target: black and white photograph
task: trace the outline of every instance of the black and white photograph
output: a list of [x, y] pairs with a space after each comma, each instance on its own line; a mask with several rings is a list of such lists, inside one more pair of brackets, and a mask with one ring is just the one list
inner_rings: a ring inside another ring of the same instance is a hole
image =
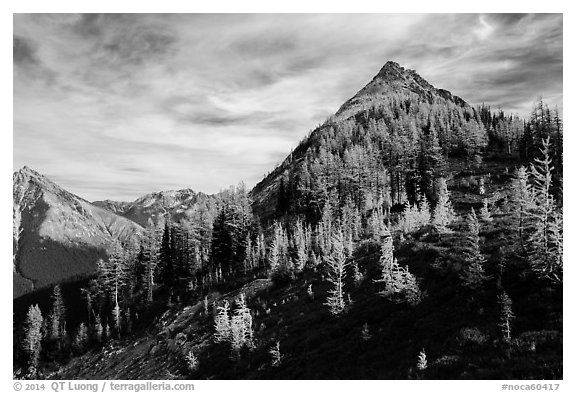
[[12, 376], [14, 389], [54, 391], [54, 381], [76, 381], [58, 391], [89, 390], [88, 381], [167, 381], [186, 391], [195, 390], [191, 381], [216, 380], [497, 380], [492, 390], [563, 390], [563, 169], [563, 35], [563, 13], [331, 13], [328, 5], [323, 13], [13, 13], [12, 172], [13, 188], [12, 299]]

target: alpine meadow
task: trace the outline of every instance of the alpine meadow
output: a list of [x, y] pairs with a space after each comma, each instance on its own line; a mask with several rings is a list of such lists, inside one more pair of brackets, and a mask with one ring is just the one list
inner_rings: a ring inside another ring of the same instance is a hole
[[[563, 188], [562, 15], [350, 15], [350, 23], [336, 15], [163, 15], [67, 15], [14, 14], [14, 40], [13, 315], [13, 379], [97, 380], [314, 379], [411, 380], [434, 379], [563, 380]], [[233, 177], [234, 186], [212, 184]], [[308, 39], [298, 30], [311, 28]]]

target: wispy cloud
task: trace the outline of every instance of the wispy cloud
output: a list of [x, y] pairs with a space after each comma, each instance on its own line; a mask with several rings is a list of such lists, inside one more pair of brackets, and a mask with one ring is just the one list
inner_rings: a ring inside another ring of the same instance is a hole
[[434, 85], [449, 90], [473, 104], [485, 102], [525, 116], [539, 95], [562, 111], [562, 82], [563, 44], [561, 15], [469, 14], [443, 15], [362, 14], [348, 15], [288, 14], [228, 15], [155, 14], [95, 15], [15, 14], [14, 19], [14, 167], [28, 165], [52, 177], [73, 192], [89, 199], [132, 199], [155, 190], [189, 187], [210, 193], [242, 180], [252, 186], [291, 150], [302, 137], [366, 84], [388, 59], [414, 69]]

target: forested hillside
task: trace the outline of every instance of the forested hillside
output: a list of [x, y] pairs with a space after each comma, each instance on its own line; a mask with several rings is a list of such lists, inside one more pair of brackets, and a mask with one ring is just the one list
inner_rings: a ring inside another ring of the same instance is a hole
[[[437, 89], [414, 72], [389, 61], [373, 80], [305, 138], [280, 165], [249, 192], [243, 184], [199, 201], [185, 217], [167, 216], [162, 226], [150, 225], [138, 238], [138, 247], [115, 247], [110, 256], [99, 261], [95, 278], [83, 289], [83, 308], [67, 312], [61, 287], [54, 287], [52, 304], [43, 309], [31, 304], [22, 326], [15, 326], [15, 376], [29, 378], [194, 378], [285, 378], [464, 379], [469, 378], [562, 379], [562, 277], [563, 273], [562, 178], [562, 120], [541, 101], [527, 120], [485, 106], [474, 107], [445, 90]], [[86, 316], [73, 324], [67, 322], [70, 312]]]

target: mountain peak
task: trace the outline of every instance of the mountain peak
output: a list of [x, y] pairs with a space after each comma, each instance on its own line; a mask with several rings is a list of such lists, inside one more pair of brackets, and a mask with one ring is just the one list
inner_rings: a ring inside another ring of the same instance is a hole
[[384, 78], [389, 77], [396, 77], [400, 75], [405, 71], [404, 67], [400, 66], [397, 62], [391, 61], [387, 61], [381, 69], [376, 76], [377, 77], [379, 76]]
[[367, 106], [370, 106], [382, 99], [383, 96], [394, 94], [416, 94], [426, 101], [431, 102], [440, 99], [453, 102], [455, 104], [463, 107], [467, 105], [465, 101], [446, 90], [436, 88], [426, 80], [419, 75], [416, 71], [402, 67], [399, 63], [392, 61], [387, 61], [370, 82], [340, 108], [336, 114], [336, 118], [344, 119], [353, 115]]
[[44, 184], [49, 183], [53, 183], [45, 177], [45, 176], [25, 165], [20, 169], [13, 174], [13, 180], [14, 184], [23, 184], [28, 182], [33, 179], [36, 183], [40, 183]]
[[414, 91], [414, 89], [419, 90], [421, 89], [426, 90], [435, 90], [435, 88], [415, 71], [411, 69], [404, 68], [394, 61], [387, 61], [385, 64], [374, 78], [372, 82], [378, 80], [393, 84], [398, 83], [402, 84], [402, 86]]
[[25, 165], [15, 173], [26, 175], [42, 176], [38, 173], [38, 172], [32, 169], [26, 165]]

